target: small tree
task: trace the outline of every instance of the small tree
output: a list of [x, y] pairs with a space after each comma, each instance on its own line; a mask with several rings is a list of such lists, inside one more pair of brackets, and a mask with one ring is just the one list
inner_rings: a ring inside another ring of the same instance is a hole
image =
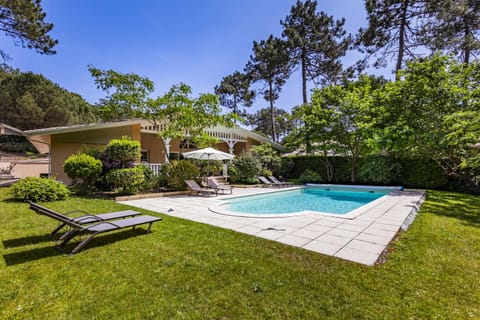
[[133, 162], [139, 159], [141, 155], [141, 145], [139, 141], [135, 141], [125, 135], [122, 139], [114, 139], [110, 141], [105, 150], [104, 155], [104, 164], [107, 170], [124, 168], [133, 167]]

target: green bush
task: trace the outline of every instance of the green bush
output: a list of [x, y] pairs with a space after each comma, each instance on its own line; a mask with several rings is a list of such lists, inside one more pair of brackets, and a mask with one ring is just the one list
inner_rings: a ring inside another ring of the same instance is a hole
[[263, 170], [266, 170], [270, 172], [278, 172], [282, 164], [282, 160], [277, 151], [273, 149], [271, 145], [266, 143], [260, 145], [254, 146], [250, 150], [253, 157], [257, 158], [259, 160]]
[[323, 180], [320, 174], [310, 169], [306, 169], [300, 176], [298, 179], [300, 182], [305, 183], [319, 183], [323, 182]]
[[362, 158], [358, 170], [358, 181], [362, 183], [387, 185], [392, 183], [394, 181], [398, 181], [402, 170], [401, 164], [396, 161], [392, 157], [373, 155], [375, 156], [369, 156]]
[[135, 167], [137, 168], [143, 172], [144, 178], [144, 183], [140, 186], [140, 190], [143, 191], [151, 191], [156, 189], [158, 185], [158, 180], [156, 176], [154, 175], [152, 170], [148, 167], [142, 164], [139, 165]]
[[184, 181], [187, 180], [196, 179], [199, 175], [199, 169], [192, 161], [188, 160], [182, 160], [178, 161], [174, 160], [168, 164], [163, 165], [161, 172], [159, 177], [161, 185], [169, 189], [180, 190], [185, 190], [187, 189]]
[[294, 161], [289, 157], [282, 157], [281, 160], [281, 164], [279, 169], [273, 173], [279, 175], [277, 176], [286, 177], [291, 177], [291, 173], [295, 165]]
[[80, 154], [75, 154], [68, 157], [64, 164], [64, 171], [68, 177], [72, 180], [74, 184], [81, 182], [87, 186], [93, 186], [93, 185], [102, 171], [102, 162], [90, 155], [82, 153], [78, 153]]
[[0, 135], [0, 151], [11, 152], [26, 153], [28, 152], [36, 154], [37, 152], [36, 148], [23, 136], [13, 135]]
[[114, 169], [131, 167], [133, 164], [133, 162], [140, 158], [141, 152], [141, 145], [139, 141], [132, 140], [128, 137], [124, 137], [121, 139], [114, 139], [110, 141], [105, 150], [105, 157], [107, 161], [113, 161], [118, 163]]
[[[415, 188], [436, 189], [466, 192], [464, 186], [456, 179], [449, 178], [443, 173], [442, 169], [437, 163], [430, 159], [423, 157], [404, 157], [396, 158], [392, 156], [381, 156], [377, 155], [363, 158], [359, 161], [357, 174], [359, 183], [392, 184], [397, 184], [409, 188]], [[290, 158], [294, 163], [293, 167], [285, 177], [292, 179], [298, 179], [306, 169], [310, 169], [319, 173], [324, 181], [327, 181], [326, 176], [325, 166], [322, 160], [322, 156], [295, 156]], [[351, 183], [351, 165], [349, 157], [337, 156], [328, 157], [333, 166], [334, 174], [333, 183]]]
[[114, 190], [121, 194], [132, 194], [138, 192], [145, 181], [145, 178], [143, 169], [138, 167], [134, 167], [132, 168], [126, 168], [113, 170], [109, 172], [106, 176], [106, 181], [113, 186]]
[[244, 183], [251, 184], [258, 183], [258, 176], [262, 171], [262, 167], [260, 161], [256, 158], [248, 154], [244, 154], [234, 159], [233, 164], [234, 169], [229, 171], [230, 178], [232, 182]]
[[62, 200], [66, 198], [70, 195], [70, 192], [65, 185], [51, 178], [27, 177], [13, 184], [10, 191], [13, 198], [17, 200], [23, 201], [27, 200], [44, 202]]
[[[455, 187], [452, 188], [448, 186], [450, 180], [444, 175], [440, 166], [432, 160], [420, 157], [414, 157], [410, 158], [402, 158], [400, 161], [402, 167], [401, 182], [405, 187], [410, 187], [432, 189], [446, 189], [459, 190]], [[454, 184], [454, 180], [450, 181]]]

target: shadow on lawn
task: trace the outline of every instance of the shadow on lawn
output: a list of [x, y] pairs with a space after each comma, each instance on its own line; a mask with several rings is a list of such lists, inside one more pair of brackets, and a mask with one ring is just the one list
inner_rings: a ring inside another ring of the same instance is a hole
[[[19, 252], [9, 253], [3, 255], [5, 262], [7, 266], [15, 265], [59, 255], [67, 255], [79, 243], [81, 239], [68, 244], [62, 248], [57, 247], [59, 246], [53, 245], [48, 247], [36, 248]], [[134, 230], [127, 230], [93, 238], [90, 243], [77, 254], [82, 254], [83, 251], [87, 251], [93, 248], [111, 244], [115, 242], [129, 239], [143, 235], [148, 235], [144, 229], [139, 228]], [[20, 242], [21, 238], [17, 239], [7, 240], [3, 242]], [[49, 234], [45, 236], [38, 236], [39, 239], [45, 237], [49, 238]], [[33, 243], [27, 241], [24, 245]], [[25, 239], [35, 238], [33, 237], [27, 237]]]
[[35, 244], [41, 242], [45, 242], [50, 241], [52, 240], [49, 233], [44, 235], [37, 235], [19, 238], [6, 240], [3, 240], [3, 244], [6, 249], [8, 248], [12, 248], [22, 246]]
[[480, 197], [476, 197], [471, 195], [460, 194], [444, 192], [441, 193], [437, 192], [428, 192], [427, 200], [423, 205], [425, 210], [437, 215], [445, 216], [462, 220], [467, 225], [478, 227], [480, 227]]

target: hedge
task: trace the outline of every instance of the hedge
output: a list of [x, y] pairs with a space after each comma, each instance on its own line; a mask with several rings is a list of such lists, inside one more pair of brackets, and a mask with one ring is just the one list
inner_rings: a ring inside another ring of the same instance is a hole
[[[357, 167], [357, 179], [356, 184], [399, 185], [409, 188], [415, 188], [445, 190], [466, 192], [463, 184], [459, 181], [445, 176], [441, 167], [434, 161], [428, 158], [416, 157], [400, 157], [375, 155], [361, 158]], [[302, 174], [308, 169], [313, 171], [319, 174], [325, 183], [344, 184], [351, 184], [351, 163], [349, 157], [337, 156], [333, 156], [328, 158], [332, 164], [334, 173], [332, 182], [328, 180], [323, 156], [294, 156], [289, 158], [294, 162], [294, 165], [289, 171], [285, 172], [285, 178], [292, 179], [299, 179]]]

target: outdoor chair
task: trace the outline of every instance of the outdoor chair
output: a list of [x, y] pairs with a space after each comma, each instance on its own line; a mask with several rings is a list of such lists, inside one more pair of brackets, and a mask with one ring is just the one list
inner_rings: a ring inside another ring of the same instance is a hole
[[270, 187], [281, 187], [281, 185], [274, 183], [269, 180], [263, 176], [258, 176], [258, 180], [259, 179], [261, 183], [262, 181], [263, 186]]
[[189, 194], [200, 194], [209, 196], [212, 195], [218, 195], [218, 190], [207, 188], [201, 187], [196, 181], [192, 180], [185, 180], [186, 185], [187, 183], [187, 188], [192, 192]]
[[110, 221], [101, 221], [91, 224], [83, 225], [62, 214], [59, 214], [54, 211], [38, 205], [32, 202], [28, 202], [31, 209], [39, 214], [52, 218], [69, 227], [69, 229], [62, 237], [59, 247], [63, 247], [72, 239], [77, 235], [88, 234], [88, 237], [83, 240], [73, 248], [70, 254], [74, 254], [81, 250], [85, 246], [97, 235], [103, 233], [132, 227], [134, 229], [139, 225], [148, 224], [147, 233], [149, 233], [154, 222], [162, 220], [160, 217], [155, 217], [147, 215], [139, 215], [129, 218]]
[[220, 184], [213, 178], [208, 178], [208, 186], [212, 189], [219, 191], [223, 191], [221, 192], [225, 194], [225, 191], [229, 191], [231, 195], [233, 191], [233, 190], [232, 186], [227, 184]]
[[293, 184], [288, 182], [284, 182], [279, 180], [274, 176], [269, 176], [268, 178], [274, 183], [277, 185], [282, 186], [288, 187], [293, 185]]
[[[84, 225], [111, 220], [119, 219], [141, 215], [141, 213], [136, 211], [131, 210], [119, 211], [108, 213], [94, 215], [82, 210], [76, 210], [64, 213], [60, 213], [53, 210], [40, 205], [31, 201], [28, 201], [30, 208], [34, 211], [39, 214], [46, 215], [57, 216], [65, 220], [69, 220], [80, 225]], [[61, 222], [58, 227], [53, 230], [50, 235], [55, 241], [55, 234], [68, 225], [64, 222]], [[68, 217], [68, 215], [73, 214], [78, 214], [78, 213], [82, 215], [78, 217]]]

